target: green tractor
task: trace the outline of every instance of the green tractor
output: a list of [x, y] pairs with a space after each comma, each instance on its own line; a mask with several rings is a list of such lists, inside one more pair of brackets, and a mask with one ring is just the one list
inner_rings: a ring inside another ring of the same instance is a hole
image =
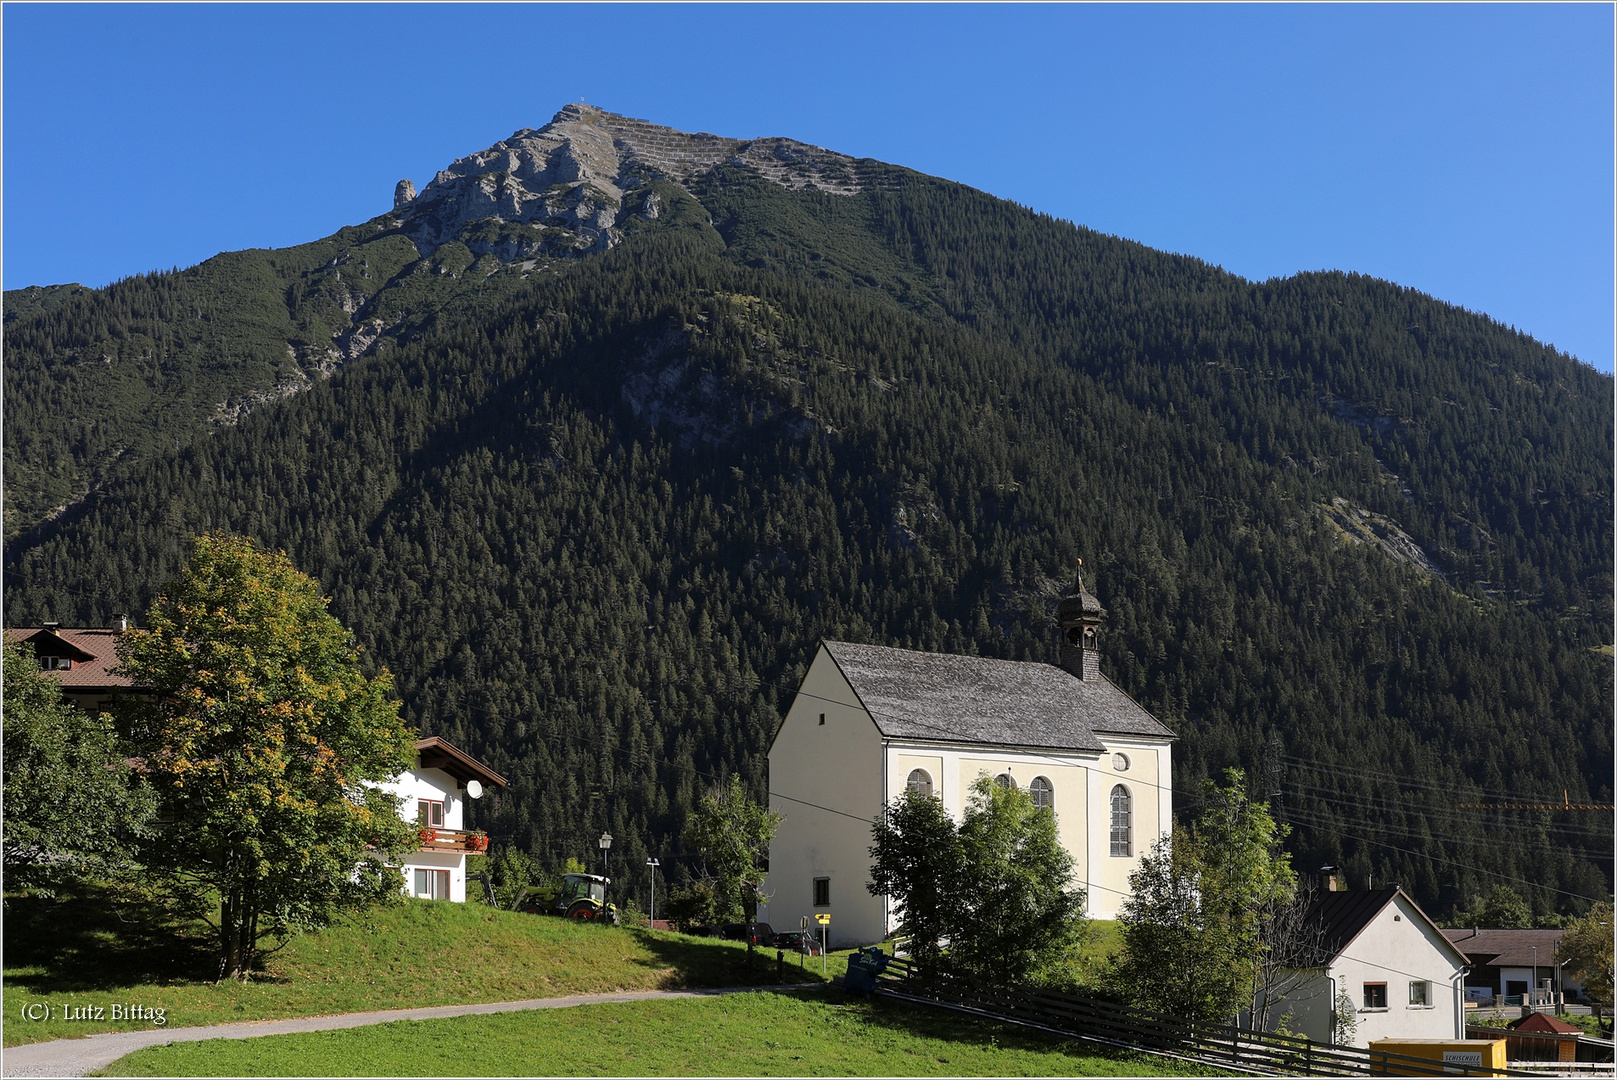
[[608, 921], [615, 925], [620, 921], [616, 905], [605, 902], [605, 890], [611, 879], [601, 876], [578, 873], [565, 873], [559, 886], [552, 885], [522, 889], [511, 909], [532, 914], [550, 914], [583, 921]]

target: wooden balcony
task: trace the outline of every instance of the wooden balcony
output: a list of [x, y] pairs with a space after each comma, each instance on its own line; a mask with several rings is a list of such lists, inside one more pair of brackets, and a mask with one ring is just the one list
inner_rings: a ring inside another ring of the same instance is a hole
[[488, 839], [485, 833], [470, 831], [422, 827], [420, 831], [420, 839], [419, 850], [475, 853], [486, 852], [488, 848]]

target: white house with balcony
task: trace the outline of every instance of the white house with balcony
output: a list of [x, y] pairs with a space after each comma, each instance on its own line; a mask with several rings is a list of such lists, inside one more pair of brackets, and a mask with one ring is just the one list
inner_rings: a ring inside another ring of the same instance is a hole
[[507, 787], [506, 779], [476, 759], [436, 736], [416, 741], [416, 767], [399, 775], [384, 788], [399, 797], [402, 817], [415, 820], [421, 829], [420, 848], [405, 858], [403, 869], [405, 894], [421, 898], [466, 902], [467, 855], [486, 849], [486, 836], [464, 828], [466, 799], [479, 797], [487, 787]]
[[939, 797], [958, 822], [969, 799], [969, 788], [982, 774], [1024, 789], [1056, 816], [1059, 836], [1076, 863], [1072, 885], [1085, 890], [1089, 915], [1112, 919], [1129, 893], [1129, 876], [1146, 850], [1172, 828], [1172, 732], [1099, 672], [1098, 633], [1105, 611], [1080, 581], [1058, 607], [1060, 665], [941, 654], [833, 641], [822, 642], [770, 747], [770, 809], [785, 816], [772, 842], [761, 918], [783, 931], [827, 913], [832, 947], [868, 944], [883, 939], [897, 923], [890, 900], [868, 893], [872, 825], [897, 795], [908, 787]]

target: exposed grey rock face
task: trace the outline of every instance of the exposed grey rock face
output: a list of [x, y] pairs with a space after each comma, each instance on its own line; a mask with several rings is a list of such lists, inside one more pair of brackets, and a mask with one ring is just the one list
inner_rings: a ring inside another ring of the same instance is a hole
[[505, 262], [606, 250], [621, 240], [620, 225], [633, 214], [652, 221], [665, 207], [654, 191], [641, 196], [634, 190], [657, 179], [683, 185], [721, 166], [747, 168], [784, 187], [851, 195], [863, 190], [858, 163], [850, 157], [783, 138], [736, 140], [705, 133], [692, 134], [612, 114], [584, 104], [568, 104], [543, 129], [523, 129], [490, 148], [454, 162], [412, 199], [403, 198], [408, 181], [401, 182], [395, 201], [404, 231], [427, 254], [449, 240], [459, 240], [479, 255], [491, 252]]
[[399, 181], [395, 188], [394, 201], [395, 209], [402, 208], [416, 197], [416, 190], [412, 181], [407, 178]]

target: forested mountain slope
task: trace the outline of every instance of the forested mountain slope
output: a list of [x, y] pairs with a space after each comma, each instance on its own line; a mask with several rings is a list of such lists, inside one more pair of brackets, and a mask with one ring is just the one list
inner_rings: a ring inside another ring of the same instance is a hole
[[[1181, 734], [1178, 806], [1193, 806], [1198, 775], [1239, 763], [1279, 799], [1301, 857], [1396, 881], [1442, 911], [1504, 876], [1532, 883], [1541, 910], [1572, 910], [1610, 889], [1610, 817], [1455, 809], [1501, 796], [1611, 800], [1612, 381], [1493, 321], [1368, 277], [1326, 273], [1253, 284], [1202, 263], [1067, 225], [951, 183], [778, 140], [709, 141], [569, 106], [553, 124], [457, 163], [392, 214], [302, 248], [221, 256], [197, 268], [92, 290], [6, 294], [7, 517], [7, 620], [95, 621], [145, 606], [200, 528], [230, 528], [282, 547], [329, 588], [336, 612], [396, 674], [412, 720], [478, 753], [515, 782], [480, 811], [494, 835], [558, 861], [609, 828], [620, 868], [677, 853], [680, 822], [702, 787], [736, 769], [761, 793], [771, 730], [821, 636], [1043, 660], [1054, 653], [1049, 611], [1079, 554], [1111, 615], [1102, 643], [1108, 673]], [[302, 381], [221, 423], [207, 408], [300, 379], [274, 366], [277, 347]], [[53, 501], [99, 468], [102, 487], [67, 513], [40, 521]], [[73, 428], [99, 407], [97, 435]]]

